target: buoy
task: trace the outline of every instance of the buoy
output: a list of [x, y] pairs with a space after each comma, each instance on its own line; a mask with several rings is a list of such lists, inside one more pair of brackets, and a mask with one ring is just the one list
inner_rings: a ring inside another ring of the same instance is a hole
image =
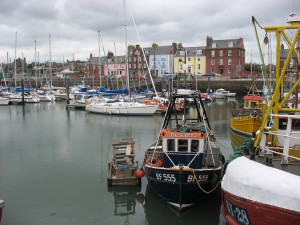
[[144, 177], [145, 173], [143, 169], [141, 168], [136, 171], [136, 176], [137, 178], [141, 178]]

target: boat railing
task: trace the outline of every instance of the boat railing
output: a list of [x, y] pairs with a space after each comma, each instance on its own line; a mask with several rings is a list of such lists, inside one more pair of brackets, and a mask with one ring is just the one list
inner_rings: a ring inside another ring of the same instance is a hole
[[[300, 162], [300, 158], [293, 156], [289, 154], [289, 152], [292, 147], [292, 151], [295, 151], [295, 149], [299, 149], [300, 145], [298, 144], [291, 146], [290, 142], [292, 139], [300, 141], [300, 132], [296, 132], [292, 130], [292, 120], [295, 119], [300, 120], [300, 115], [292, 115], [274, 114], [270, 114], [271, 117], [280, 118], [285, 117], [283, 118], [287, 119], [287, 123], [285, 131], [271, 130], [271, 127], [266, 127], [263, 131], [262, 137], [261, 140], [261, 148], [264, 152], [266, 154], [277, 154], [282, 156], [281, 164], [288, 164], [288, 159], [291, 158]], [[282, 137], [284, 137], [284, 141], [283, 146], [276, 147], [268, 145], [268, 140], [267, 136], [269, 135], [273, 135], [277, 138], [281, 136]], [[267, 143], [266, 145], [264, 144]]]

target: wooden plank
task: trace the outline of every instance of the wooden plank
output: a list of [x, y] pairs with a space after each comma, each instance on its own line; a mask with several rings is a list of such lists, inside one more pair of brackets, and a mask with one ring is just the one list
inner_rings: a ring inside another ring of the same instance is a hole
[[129, 165], [133, 164], [131, 160], [130, 161], [129, 157], [125, 157], [125, 159], [128, 165]]
[[131, 145], [127, 145], [126, 150], [126, 156], [130, 155], [132, 150], [132, 149]]

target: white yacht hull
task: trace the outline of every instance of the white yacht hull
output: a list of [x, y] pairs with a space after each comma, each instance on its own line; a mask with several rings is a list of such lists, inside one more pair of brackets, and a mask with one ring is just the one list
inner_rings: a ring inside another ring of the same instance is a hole
[[154, 115], [158, 107], [158, 105], [147, 105], [135, 102], [134, 103], [130, 102], [116, 102], [112, 103], [93, 103], [86, 105], [86, 110], [90, 112], [103, 114], [124, 115]]

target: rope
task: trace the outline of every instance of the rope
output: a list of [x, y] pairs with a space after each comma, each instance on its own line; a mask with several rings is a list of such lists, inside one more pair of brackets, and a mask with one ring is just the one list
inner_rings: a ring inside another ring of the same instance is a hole
[[199, 179], [198, 181], [194, 171], [193, 169], [194, 178], [195, 176], [197, 184], [201, 191], [207, 194], [209, 194], [215, 191], [220, 184], [222, 180], [221, 178], [220, 180], [217, 184], [213, 189], [209, 191], [205, 191], [201, 186], [199, 183]]

